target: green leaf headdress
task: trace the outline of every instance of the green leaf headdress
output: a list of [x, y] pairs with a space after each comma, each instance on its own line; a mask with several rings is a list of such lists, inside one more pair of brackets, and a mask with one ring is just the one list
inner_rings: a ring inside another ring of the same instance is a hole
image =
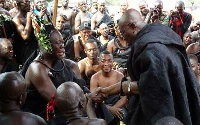
[[52, 21], [49, 21], [45, 19], [40, 19], [37, 15], [33, 15], [32, 19], [32, 23], [34, 30], [34, 32], [38, 40], [39, 45], [41, 46], [43, 50], [45, 50], [50, 53], [52, 52], [52, 48], [50, 40], [50, 34], [53, 33], [51, 32], [55, 30], [55, 28], [51, 22]]

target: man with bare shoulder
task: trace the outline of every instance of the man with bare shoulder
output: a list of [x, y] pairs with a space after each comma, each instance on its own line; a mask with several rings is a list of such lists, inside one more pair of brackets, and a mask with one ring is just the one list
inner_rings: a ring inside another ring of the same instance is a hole
[[[95, 118], [95, 114], [91, 107], [92, 101], [92, 99], [86, 94], [85, 96], [83, 90], [81, 89], [79, 85], [73, 82], [66, 82], [62, 84], [57, 88], [57, 89], [55, 97], [56, 102], [56, 106], [61, 113], [62, 113], [66, 120], [66, 125], [107, 125], [107, 124], [103, 119], [99, 119]], [[86, 115], [89, 117], [84, 117], [84, 115]]]
[[75, 33], [79, 33], [79, 29], [82, 22], [85, 21], [89, 21], [89, 23], [92, 17], [92, 14], [88, 11], [87, 10], [87, 4], [85, 0], [79, 0], [78, 3], [78, 5], [80, 12], [76, 15], [75, 20]]
[[38, 49], [38, 43], [34, 34], [34, 31], [32, 27], [32, 22], [31, 17], [32, 19], [33, 12], [30, 12], [30, 0], [16, 0], [17, 6], [19, 10], [18, 14], [13, 19], [14, 25], [15, 23], [15, 27], [16, 33], [15, 31], [14, 41], [13, 45], [14, 53], [16, 60], [19, 65], [23, 65], [26, 60], [32, 53], [34, 51], [37, 49]]
[[[112, 85], [118, 82], [120, 82], [123, 77], [124, 77], [123, 74], [117, 71], [112, 69], [113, 59], [113, 58], [112, 54], [108, 51], [103, 51], [100, 56], [99, 63], [101, 70], [93, 75], [91, 78], [90, 85], [90, 90], [93, 91], [97, 88], [100, 87], [104, 88]], [[124, 119], [123, 112], [122, 108], [125, 106], [127, 97], [125, 96], [113, 95], [115, 96], [110, 96], [105, 102], [106, 106], [115, 118], [110, 124], [115, 124], [115, 125], [119, 124], [119, 120], [120, 120]]]
[[58, 9], [58, 13], [62, 14], [67, 16], [66, 23], [70, 25], [72, 30], [72, 34], [74, 34], [74, 25], [75, 21], [74, 23], [75, 19], [75, 14], [73, 10], [69, 8], [68, 4], [69, 6], [69, 0], [62, 0], [62, 4], [61, 8]]
[[19, 73], [15, 72], [5, 72], [7, 73], [2, 73], [0, 76], [0, 124], [3, 125], [46, 125], [45, 121], [40, 117], [36, 115], [27, 112], [23, 112], [19, 109], [23, 106], [26, 99], [26, 84], [24, 79]]
[[88, 89], [90, 86], [90, 79], [92, 76], [93, 75], [100, 70], [99, 63], [98, 52], [98, 48], [96, 43], [94, 39], [88, 39], [84, 47], [84, 50], [87, 56], [87, 57], [79, 61], [78, 64], [80, 71], [80, 72], [82, 75], [82, 77], [86, 82]]
[[113, 20], [111, 18], [106, 11], [106, 7], [105, 4], [106, 4], [105, 0], [98, 0], [98, 11], [92, 16], [91, 23], [91, 29], [93, 30], [99, 28], [100, 24], [102, 23], [106, 23], [107, 24]]

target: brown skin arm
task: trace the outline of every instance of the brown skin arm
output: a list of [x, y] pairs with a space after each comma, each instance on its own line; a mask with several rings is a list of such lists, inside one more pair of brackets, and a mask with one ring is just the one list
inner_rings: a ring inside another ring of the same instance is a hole
[[47, 68], [41, 64], [32, 63], [29, 67], [26, 74], [26, 81], [27, 81], [33, 85], [38, 91], [45, 100], [49, 101], [53, 94], [55, 94], [56, 90], [56, 89], [51, 80], [48, 74]]
[[72, 9], [71, 15], [70, 24], [72, 28], [72, 34], [75, 34], [75, 14]]
[[31, 31], [32, 27], [32, 23], [31, 18], [32, 12], [28, 12], [27, 15], [27, 19], [26, 26], [24, 27], [21, 22], [19, 18], [15, 17], [13, 20], [14, 24], [15, 23], [17, 30], [18, 34], [25, 40], [27, 40], [29, 38]]
[[92, 93], [95, 89], [99, 87], [97, 80], [98, 82], [98, 80], [96, 76], [96, 74], [95, 74], [91, 77], [90, 82], [90, 90]]
[[78, 64], [79, 69], [81, 74], [85, 71], [86, 65], [84, 59], [83, 59], [79, 61]]
[[75, 25], [74, 23], [75, 27], [75, 33], [76, 35], [79, 31], [79, 28], [81, 24], [81, 19], [80, 14], [79, 12], [75, 18]]
[[[120, 93], [121, 83], [122, 82], [119, 82], [115, 84], [105, 88], [101, 88], [101, 93], [105, 95], [103, 96], [115, 95], [113, 94], [118, 94]], [[137, 81], [133, 81], [131, 85], [131, 91], [132, 92], [128, 93], [128, 89], [129, 81], [125, 81], [122, 83], [122, 87], [125, 94], [139, 94], [138, 85], [137, 86]]]
[[92, 16], [91, 21], [91, 30], [94, 30], [96, 25], [96, 14]]
[[114, 39], [110, 41], [109, 40], [107, 47], [107, 51], [110, 51], [108, 52], [113, 53], [115, 47], [114, 43]]
[[189, 54], [194, 54], [195, 52], [194, 53], [195, 44], [193, 43], [194, 44], [190, 44], [186, 49], [186, 53]]
[[78, 57], [80, 57], [80, 46], [78, 41], [75, 41], [74, 44], [74, 49], [75, 59]]

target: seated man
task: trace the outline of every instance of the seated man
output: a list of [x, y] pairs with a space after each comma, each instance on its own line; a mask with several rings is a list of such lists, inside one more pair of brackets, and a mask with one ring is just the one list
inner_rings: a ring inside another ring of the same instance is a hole
[[[112, 85], [118, 82], [120, 82], [123, 77], [123, 74], [117, 71], [112, 69], [113, 59], [113, 58], [112, 54], [108, 51], [103, 51], [101, 55], [100, 54], [100, 59], [99, 64], [101, 68], [101, 70], [93, 75], [91, 78], [90, 86], [90, 90], [93, 91], [97, 88], [100, 87], [104, 88]], [[122, 108], [125, 106], [127, 97], [125, 96], [120, 97], [119, 95], [113, 95], [115, 96], [110, 96], [105, 102], [106, 106], [115, 118], [118, 118], [113, 120], [110, 124], [119, 124], [119, 120], [120, 120], [124, 119], [123, 114]]]
[[77, 62], [86, 57], [86, 54], [84, 52], [84, 48], [85, 44], [88, 39], [94, 39], [96, 41], [99, 51], [101, 51], [101, 45], [100, 41], [99, 41], [93, 36], [92, 35], [91, 26], [90, 22], [86, 21], [84, 21], [81, 23], [80, 30], [79, 34], [73, 36], [74, 40], [74, 47], [75, 61]]
[[78, 64], [80, 71], [80, 72], [82, 75], [82, 77], [86, 82], [88, 89], [90, 86], [90, 79], [92, 76], [94, 74], [100, 70], [99, 64], [98, 51], [97, 45], [94, 39], [90, 39], [86, 42], [85, 47], [85, 49], [84, 49], [87, 56], [87, 57], [79, 61]]
[[108, 28], [107, 24], [103, 23], [99, 26], [99, 31], [100, 35], [97, 39], [101, 42], [101, 47], [102, 51], [105, 51], [107, 48], [108, 42], [113, 39], [113, 36], [109, 35], [109, 26]]
[[20, 111], [20, 109], [23, 105], [25, 101], [26, 97], [26, 84], [24, 79], [19, 73], [15, 72], [6, 72], [8, 73], [4, 73], [0, 74], [0, 124], [3, 125], [46, 125], [45, 121], [40, 117], [36, 115], [26, 112], [24, 112]]
[[8, 39], [4, 38], [0, 38], [0, 73], [8, 72], [13, 71], [18, 71], [18, 68], [16, 63], [12, 60], [13, 58], [13, 48], [11, 43]]
[[[66, 124], [73, 125], [106, 125], [106, 123], [103, 119], [99, 119], [95, 118], [95, 114], [93, 110], [91, 105], [92, 103], [91, 97], [87, 95], [85, 96], [79, 85], [73, 82], [66, 82], [62, 84], [57, 88], [57, 89], [55, 97], [56, 102], [56, 106], [58, 109], [64, 116], [67, 122], [66, 123]], [[86, 109], [87, 111], [88, 117], [84, 117], [85, 113], [86, 115]], [[88, 98], [88, 102], [87, 100]]]

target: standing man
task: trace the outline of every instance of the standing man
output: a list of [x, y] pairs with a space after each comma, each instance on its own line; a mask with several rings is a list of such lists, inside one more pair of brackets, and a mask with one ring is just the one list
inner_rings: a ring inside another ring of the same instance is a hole
[[19, 65], [23, 65], [26, 60], [32, 53], [34, 51], [38, 48], [38, 43], [34, 34], [34, 31], [32, 27], [32, 20], [31, 20], [33, 12], [30, 12], [30, 1], [28, 0], [16, 0], [17, 6], [19, 10], [18, 14], [13, 19], [13, 21], [15, 25], [16, 29], [15, 33], [13, 46], [14, 52], [15, 57], [17, 62]]
[[175, 7], [176, 11], [171, 11], [170, 18], [169, 26], [182, 38], [183, 38], [184, 33], [187, 31], [191, 23], [192, 19], [192, 18], [191, 14], [190, 14], [186, 12], [184, 12], [185, 6], [184, 2], [182, 1], [177, 1], [175, 5]]
[[149, 15], [149, 11], [147, 2], [144, 0], [143, 0], [139, 2], [139, 6], [140, 12], [144, 21], [145, 20], [148, 19], [145, 17], [150, 17], [146, 15]]
[[126, 0], [120, 0], [120, 12], [114, 16], [114, 22], [115, 22], [120, 19], [124, 12], [126, 12], [128, 8], [128, 1]]
[[62, 0], [62, 7], [58, 9], [58, 13], [63, 14], [61, 15], [66, 15], [67, 19], [66, 18], [66, 23], [71, 26], [72, 32], [72, 34], [76, 33], [74, 31], [75, 15], [75, 14], [73, 10], [69, 8], [68, 3], [69, 5], [69, 0]]
[[79, 10], [80, 10], [78, 14], [76, 15], [75, 20], [75, 33], [79, 33], [81, 23], [85, 21], [86, 21], [90, 22], [92, 17], [92, 14], [88, 11], [87, 10], [87, 4], [85, 0], [79, 0], [78, 3]]
[[[186, 125], [198, 125], [200, 122], [200, 100], [198, 88], [199, 87], [198, 82], [193, 72], [191, 67], [184, 47], [181, 39], [176, 33], [171, 31], [171, 29], [164, 26], [159, 23], [155, 23], [148, 25], [143, 21], [139, 12], [133, 9], [129, 9], [122, 17], [119, 22], [119, 27], [120, 31], [128, 43], [132, 45], [132, 49], [129, 58], [127, 62], [127, 69], [130, 76], [132, 82], [122, 80], [122, 84], [120, 83], [115, 84], [112, 86], [102, 89], [101, 91], [106, 94], [109, 95], [119, 92], [121, 87], [121, 93], [129, 94], [130, 96], [128, 106], [127, 123], [131, 125], [153, 125], [160, 119], [166, 116], [172, 116], [176, 118]], [[138, 91], [140, 95], [136, 95]]]
[[98, 2], [97, 4], [98, 0], [92, 0], [92, 5], [89, 11], [93, 14], [95, 14], [97, 12], [98, 8]]
[[98, 0], [98, 11], [92, 16], [91, 23], [91, 29], [93, 30], [99, 28], [100, 24], [102, 23], [106, 23], [107, 24], [113, 20], [111, 18], [105, 10], [106, 6], [105, 5], [105, 0]]

